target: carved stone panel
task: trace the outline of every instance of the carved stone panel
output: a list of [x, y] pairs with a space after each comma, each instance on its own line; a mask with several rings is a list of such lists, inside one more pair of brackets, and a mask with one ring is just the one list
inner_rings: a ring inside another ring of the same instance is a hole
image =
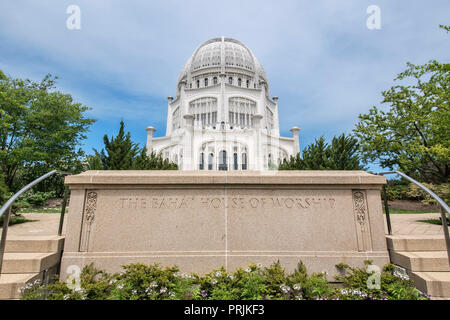
[[89, 249], [89, 240], [92, 226], [95, 219], [95, 214], [97, 207], [97, 194], [95, 191], [91, 191], [87, 190], [86, 193], [84, 209], [83, 216], [83, 223], [81, 235], [79, 251], [82, 252], [87, 252]]
[[358, 251], [372, 251], [372, 243], [369, 216], [365, 191], [361, 190], [353, 190], [353, 202], [355, 221], [357, 237], [358, 247]]

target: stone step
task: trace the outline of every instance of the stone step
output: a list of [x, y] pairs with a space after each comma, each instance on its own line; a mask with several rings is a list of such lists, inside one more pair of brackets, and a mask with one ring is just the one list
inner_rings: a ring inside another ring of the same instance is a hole
[[391, 235], [386, 237], [388, 250], [403, 251], [409, 252], [414, 251], [446, 251], [446, 246], [445, 241], [443, 235]]
[[33, 283], [35, 281], [42, 281], [42, 273], [27, 273], [23, 274], [0, 274], [0, 300], [13, 299], [20, 299], [20, 292], [19, 290], [29, 283]]
[[4, 274], [10, 274], [33, 273], [39, 273], [44, 270], [48, 269], [60, 263], [61, 251], [56, 253], [5, 253], [4, 256], [2, 272], [1, 277]]
[[448, 258], [446, 251], [418, 251], [414, 252], [396, 251], [390, 251], [391, 262], [410, 271], [417, 272], [415, 271], [446, 272], [450, 272], [450, 266]]
[[9, 236], [6, 241], [5, 252], [10, 253], [40, 253], [59, 252], [63, 250], [64, 242], [64, 236], [52, 236]]
[[410, 279], [414, 281], [415, 286], [421, 291], [426, 293], [432, 296], [432, 298], [441, 298], [450, 297], [450, 272], [412, 272], [410, 275]]

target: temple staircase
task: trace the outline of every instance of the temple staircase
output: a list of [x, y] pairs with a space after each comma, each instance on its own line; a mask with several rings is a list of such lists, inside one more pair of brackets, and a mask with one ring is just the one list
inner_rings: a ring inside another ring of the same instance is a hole
[[47, 283], [52, 280], [53, 275], [57, 274], [61, 258], [64, 242], [64, 236], [31, 236], [16, 238], [13, 236], [9, 236], [6, 242], [2, 272], [0, 275], [0, 300], [11, 299], [20, 299], [20, 290], [28, 284], [39, 283]]
[[448, 259], [444, 237], [437, 235], [392, 235], [387, 237], [387, 245], [392, 263], [400, 267], [405, 269], [410, 278], [419, 290], [430, 295], [434, 299], [438, 300], [443, 299], [450, 300], [450, 264]]

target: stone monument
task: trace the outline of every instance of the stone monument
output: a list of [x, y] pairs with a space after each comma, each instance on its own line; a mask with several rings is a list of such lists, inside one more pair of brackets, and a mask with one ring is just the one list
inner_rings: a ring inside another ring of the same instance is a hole
[[71, 190], [71, 194], [64, 251], [61, 270], [62, 280], [67, 276], [67, 268], [73, 265], [81, 267], [92, 262], [97, 268], [111, 272], [119, 272], [122, 265], [137, 262], [149, 264], [178, 265], [182, 271], [204, 273], [223, 266], [229, 269], [248, 266], [251, 262], [267, 266], [279, 260], [287, 270], [292, 271], [301, 260], [311, 272], [327, 272], [330, 277], [337, 273], [336, 264], [341, 262], [362, 268], [365, 260], [372, 260], [374, 264], [381, 266], [389, 262], [380, 195], [380, 189], [386, 181], [384, 177], [374, 175], [361, 171], [240, 171], [88, 171], [81, 174], [67, 177], [65, 181]]

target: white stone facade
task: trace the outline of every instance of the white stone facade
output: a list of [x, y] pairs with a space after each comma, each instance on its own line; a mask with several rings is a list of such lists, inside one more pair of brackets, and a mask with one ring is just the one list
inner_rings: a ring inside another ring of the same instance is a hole
[[178, 164], [181, 170], [262, 170], [275, 169], [282, 160], [299, 152], [299, 128], [295, 127], [291, 129], [292, 137], [280, 137], [277, 97], [269, 98], [269, 85], [265, 71], [251, 51], [239, 41], [223, 37], [209, 40], [197, 48], [182, 70], [177, 83], [176, 100], [169, 96], [166, 136], [154, 138], [154, 127], [147, 127], [147, 150], [161, 155], [165, 158]]

